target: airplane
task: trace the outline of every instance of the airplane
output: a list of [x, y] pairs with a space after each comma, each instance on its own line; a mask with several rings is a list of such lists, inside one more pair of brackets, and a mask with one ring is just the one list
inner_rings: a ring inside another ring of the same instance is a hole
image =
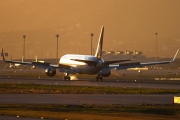
[[45, 72], [47, 76], [52, 77], [56, 75], [56, 69], [60, 70], [58, 71], [64, 73], [63, 79], [66, 80], [71, 80], [70, 75], [71, 74], [80, 74], [97, 75], [96, 80], [97, 81], [102, 81], [103, 79], [103, 77], [109, 77], [111, 74], [111, 69], [114, 69], [119, 70], [131, 68], [148, 66], [151, 65], [162, 64], [166, 64], [170, 63], [174, 61], [178, 53], [179, 49], [177, 51], [173, 59], [169, 61], [153, 62], [142, 63], [138, 62], [129, 63], [113, 64], [127, 61], [131, 61], [130, 59], [122, 60], [108, 61], [104, 61], [102, 58], [103, 37], [104, 35], [104, 26], [102, 26], [101, 30], [97, 47], [95, 55], [90, 55], [70, 54], [66, 54], [62, 56], [59, 60], [59, 64], [54, 65], [54, 64], [49, 63], [35, 62], [25, 62], [9, 60], [5, 60], [4, 54], [2, 48], [3, 59], [5, 62], [12, 63], [17, 63], [25, 65], [36, 66], [36, 67], [45, 68]]
[[[19, 68], [21, 65], [22, 64], [16, 63], [13, 65], [10, 63], [9, 68], [15, 67], [13, 68]], [[24, 59], [24, 58], [23, 56], [22, 59], [22, 63]]]

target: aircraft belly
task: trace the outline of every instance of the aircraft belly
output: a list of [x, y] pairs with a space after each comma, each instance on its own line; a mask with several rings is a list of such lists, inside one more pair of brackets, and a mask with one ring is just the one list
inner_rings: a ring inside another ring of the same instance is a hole
[[75, 71], [79, 74], [97, 74], [101, 69], [102, 68], [92, 67], [88, 67], [90, 66], [86, 67], [88, 66], [78, 66], [75, 68], [73, 68], [77, 70]]

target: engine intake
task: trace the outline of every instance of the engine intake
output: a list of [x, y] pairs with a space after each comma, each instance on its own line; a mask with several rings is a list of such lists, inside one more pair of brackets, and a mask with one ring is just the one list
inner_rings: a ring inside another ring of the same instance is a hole
[[111, 72], [107, 72], [109, 73], [104, 73], [100, 75], [103, 77], [109, 77], [111, 74]]
[[52, 69], [46, 69], [45, 72], [47, 76], [52, 77], [56, 75], [56, 70]]

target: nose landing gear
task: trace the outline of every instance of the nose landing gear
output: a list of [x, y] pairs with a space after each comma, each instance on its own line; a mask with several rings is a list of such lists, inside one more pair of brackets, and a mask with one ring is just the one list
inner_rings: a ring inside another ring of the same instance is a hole
[[71, 79], [71, 78], [68, 73], [64, 73], [63, 80], [67, 80], [70, 81]]

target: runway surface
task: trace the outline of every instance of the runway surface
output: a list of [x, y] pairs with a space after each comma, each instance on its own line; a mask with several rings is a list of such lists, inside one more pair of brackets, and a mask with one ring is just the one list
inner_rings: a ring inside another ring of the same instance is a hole
[[[153, 95], [145, 94], [147, 95], [139, 94], [109, 94], [1, 94], [0, 97], [0, 104], [44, 104], [95, 104], [125, 104], [123, 105], [140, 104], [146, 103], [149, 104], [171, 104], [174, 96], [178, 96], [178, 94], [158, 95]], [[42, 84], [63, 85], [67, 85], [88, 86], [107, 86], [116, 87], [147, 88], [152, 88], [157, 89], [155, 88], [172, 89], [180, 89], [179, 84], [154, 83], [141, 83], [135, 82], [131, 83], [118, 81], [109, 81], [97, 82], [84, 80], [78, 81], [65, 81], [57, 79], [42, 79], [22, 78], [0, 78], [0, 83], [29, 83]]]
[[[0, 94], [0, 104], [17, 104], [21, 103], [28, 104], [58, 104], [122, 104], [126, 105], [135, 104], [140, 104], [144, 103], [151, 104], [171, 104], [172, 100], [174, 96], [179, 96], [180, 94], [166, 94], [161, 95], [161, 94], [157, 95], [153, 94], [154, 95], [144, 94], [114, 94]], [[65, 81], [57, 79], [51, 79], [43, 78], [45, 79], [31, 78], [4, 78], [0, 77], [0, 83], [30, 83], [41, 84], [62, 85], [67, 85], [88, 86], [105, 86], [118, 87], [139, 88], [144, 88], [165, 89], [180, 89], [179, 84], [157, 83], [146, 83], [134, 82], [128, 83], [130, 82], [113, 81], [109, 81], [97, 82], [84, 80], [76, 81]]]
[[[19, 116], [21, 117], [13, 116], [15, 117], [9, 116], [0, 116], [0, 120], [40, 120], [40, 117], [39, 119], [31, 118], [26, 118]], [[49, 119], [48, 118], [48, 120], [49, 120]]]
[[[0, 94], [0, 104], [75, 104], [73, 105], [90, 104], [109, 105], [111, 104], [126, 105], [130, 105], [151, 104], [172, 104], [173, 97], [176, 96], [180, 96], [180, 92], [179, 94], [160, 94], [156, 95], [154, 94]], [[115, 80], [110, 81], [110, 80], [107, 81], [97, 82], [87, 79], [83, 79], [72, 81], [63, 81], [62, 79], [56, 78], [22, 78], [0, 77], [0, 83], [29, 83], [50, 85], [67, 85], [88, 86], [105, 86], [118, 87], [139, 88], [144, 88], [165, 89], [180, 89], [180, 84], [178, 83], [171, 83], [157, 82], [159, 83], [153, 82], [141, 82], [135, 81], [127, 82]], [[6, 120], [12, 120], [16, 119], [21, 120], [30, 120], [30, 118], [18, 118], [14, 117], [0, 116], [1, 120], [5, 119]]]
[[103, 86], [120, 87], [137, 88], [146, 88], [163, 89], [180, 89], [180, 84], [174, 83], [165, 83], [147, 82], [148, 83], [144, 82], [144, 83], [136, 81], [132, 82], [128, 82], [116, 81], [115, 80], [111, 81], [106, 81], [98, 82], [91, 80], [84, 80], [66, 81], [61, 80], [63, 79], [55, 78], [39, 78], [41, 79], [35, 78], [14, 78], [0, 77], [0, 83], [32, 83], [37, 84], [54, 85], [68, 85], [85, 86]]
[[148, 95], [142, 94], [1, 94], [0, 97], [0, 104], [70, 104], [74, 105], [89, 104], [108, 105], [112, 104], [129, 105], [152, 104], [172, 104], [173, 96], [174, 98], [175, 94], [161, 95], [156, 95], [152, 94]]
[[15, 117], [10, 116], [12, 117], [8, 116], [0, 116], [0, 120], [40, 120], [40, 117], [39, 119], [31, 118], [23, 118], [22, 116], [22, 119], [20, 115], [20, 117], [14, 116]]

